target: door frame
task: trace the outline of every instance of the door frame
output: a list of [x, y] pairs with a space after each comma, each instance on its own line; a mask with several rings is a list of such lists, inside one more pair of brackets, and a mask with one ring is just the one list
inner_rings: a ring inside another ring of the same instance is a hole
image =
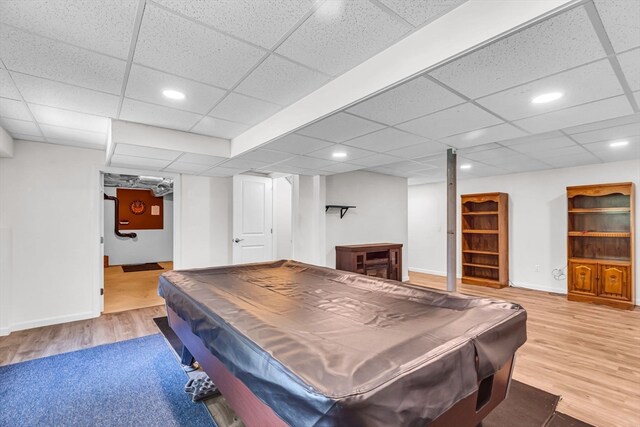
[[104, 296], [99, 293], [104, 286], [104, 245], [103, 241], [104, 233], [104, 207], [103, 190], [104, 186], [103, 175], [107, 173], [127, 174], [141, 176], [159, 176], [174, 179], [173, 198], [173, 259], [174, 267], [179, 268], [181, 261], [181, 208], [181, 175], [175, 173], [128, 168], [105, 166], [96, 166], [92, 175], [92, 189], [94, 204], [92, 208], [96, 213], [94, 219], [95, 240], [96, 244], [95, 249], [96, 266], [93, 281], [93, 286], [90, 286], [93, 295], [92, 300], [92, 311], [93, 317], [101, 317], [104, 306]]

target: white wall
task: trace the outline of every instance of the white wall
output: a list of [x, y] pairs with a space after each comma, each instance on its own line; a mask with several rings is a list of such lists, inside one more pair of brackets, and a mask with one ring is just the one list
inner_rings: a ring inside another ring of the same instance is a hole
[[292, 185], [285, 176], [273, 180], [273, 205], [274, 237], [275, 259], [292, 259]]
[[[509, 241], [510, 279], [515, 286], [561, 293], [566, 293], [566, 280], [558, 281], [553, 278], [552, 269], [566, 267], [566, 245], [567, 213], [566, 186], [633, 181], [637, 187], [640, 183], [640, 160], [627, 161], [484, 178], [459, 181], [458, 194], [493, 192], [505, 192], [509, 194]], [[411, 248], [409, 255], [410, 270], [446, 275], [446, 188], [444, 183], [409, 186], [409, 244]], [[640, 208], [640, 198], [636, 198], [636, 213]], [[635, 264], [637, 268], [640, 251], [636, 251]], [[640, 303], [640, 288], [635, 299]], [[640, 242], [636, 226], [636, 244]], [[458, 214], [458, 237], [460, 232], [460, 222]], [[460, 260], [458, 256], [458, 274], [460, 274]], [[460, 202], [458, 197], [458, 213], [460, 212]]]
[[105, 161], [100, 151], [16, 140], [14, 158], [0, 158], [0, 245], [2, 269], [0, 285], [4, 312], [0, 317], [0, 334], [6, 334], [11, 329], [21, 329], [90, 317], [98, 299], [96, 284], [100, 249], [97, 242], [98, 205], [94, 199], [98, 196], [97, 166]]
[[[116, 265], [139, 264], [152, 262], [169, 261], [173, 260], [173, 200], [172, 195], [168, 195], [163, 198], [163, 228], [151, 230], [123, 230], [123, 232], [136, 232], [137, 238], [125, 238], [116, 236], [114, 230], [114, 219], [115, 203], [110, 200], [104, 200], [104, 255], [109, 256], [109, 265]], [[116, 196], [116, 188], [108, 187], [104, 190], [107, 195]]]
[[408, 280], [408, 270], [407, 255], [409, 251], [407, 209], [407, 179], [369, 172], [358, 171], [334, 175], [326, 177], [326, 204], [334, 204], [355, 205], [357, 209], [350, 209], [341, 220], [339, 210], [330, 210], [326, 215], [326, 241], [325, 258], [327, 267], [335, 268], [335, 246], [340, 245], [383, 242], [403, 244], [403, 280]]
[[326, 221], [324, 211], [326, 196], [325, 176], [311, 176], [295, 175], [293, 183], [292, 200], [292, 221], [293, 259], [307, 263], [323, 266], [327, 263], [324, 255], [326, 236]]
[[180, 244], [181, 256], [181, 262], [173, 267], [179, 269], [226, 265], [231, 263], [231, 215], [232, 179], [183, 175], [181, 182], [181, 240]]

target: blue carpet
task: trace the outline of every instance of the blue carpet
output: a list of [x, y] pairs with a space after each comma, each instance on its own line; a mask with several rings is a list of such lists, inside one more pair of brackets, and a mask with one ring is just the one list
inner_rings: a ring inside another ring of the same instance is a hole
[[49, 357], [7, 366], [0, 367], [0, 426], [184, 426], [195, 427], [215, 425], [203, 403], [194, 404], [183, 390], [187, 377], [160, 334]]

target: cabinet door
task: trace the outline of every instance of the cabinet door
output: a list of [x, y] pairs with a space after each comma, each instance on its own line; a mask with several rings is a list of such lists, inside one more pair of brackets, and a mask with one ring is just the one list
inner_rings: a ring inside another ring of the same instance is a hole
[[597, 264], [593, 263], [585, 263], [569, 262], [569, 292], [584, 294], [595, 295], [596, 291]]
[[629, 266], [624, 265], [606, 264], [599, 264], [598, 295], [603, 297], [629, 300], [631, 295], [630, 288], [630, 271]]

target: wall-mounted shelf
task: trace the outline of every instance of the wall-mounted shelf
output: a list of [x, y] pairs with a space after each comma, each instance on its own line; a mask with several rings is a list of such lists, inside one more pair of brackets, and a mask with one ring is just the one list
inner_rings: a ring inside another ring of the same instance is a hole
[[326, 205], [325, 213], [326, 212], [331, 208], [340, 209], [340, 218], [342, 219], [348, 210], [351, 209], [356, 208], [356, 206], [342, 205]]

